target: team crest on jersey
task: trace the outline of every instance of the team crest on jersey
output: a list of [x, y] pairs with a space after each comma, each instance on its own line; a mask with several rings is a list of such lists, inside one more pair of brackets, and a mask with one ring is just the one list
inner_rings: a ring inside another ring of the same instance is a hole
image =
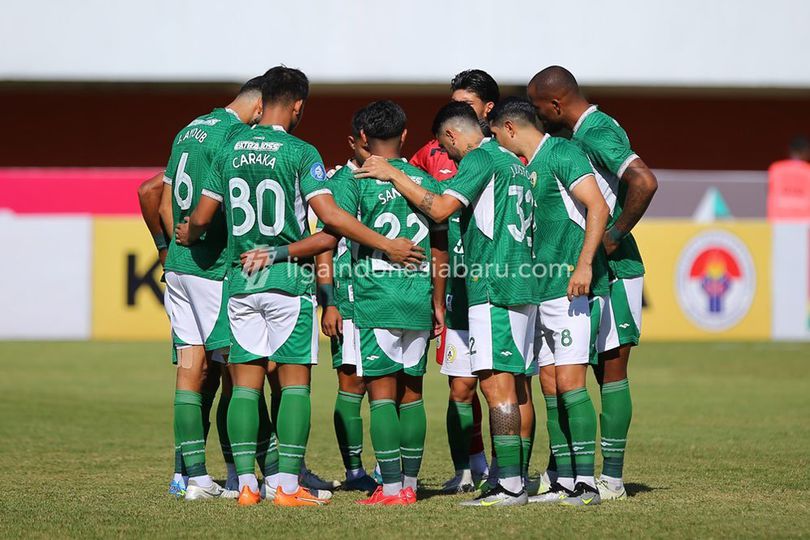
[[310, 173], [313, 178], [319, 181], [325, 181], [327, 178], [325, 167], [322, 163], [316, 163], [311, 166]]
[[693, 238], [680, 254], [677, 268], [676, 285], [678, 300], [682, 310], [694, 324], [708, 331], [721, 331], [733, 327], [749, 312], [756, 289], [755, 267], [748, 247], [737, 236], [725, 231], [714, 230], [702, 233]]
[[536, 171], [532, 171], [529, 176], [530, 183], [533, 188], [536, 187], [537, 181], [537, 175]]

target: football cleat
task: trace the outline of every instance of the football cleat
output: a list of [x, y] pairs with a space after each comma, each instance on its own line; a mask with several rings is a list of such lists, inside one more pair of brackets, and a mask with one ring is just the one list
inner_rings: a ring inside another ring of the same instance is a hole
[[584, 482], [578, 482], [575, 486], [574, 492], [569, 496], [559, 501], [561, 505], [570, 506], [591, 506], [601, 504], [601, 498], [597, 489], [588, 485]]
[[275, 497], [277, 488], [273, 486], [269, 485], [268, 480], [265, 478], [260, 487], [260, 497], [264, 500], [268, 500], [268, 502], [272, 502]]
[[230, 490], [234, 491], [239, 492], [238, 484], [239, 485], [238, 477], [234, 476], [235, 477], [228, 477], [224, 486], [226, 490]]
[[330, 481], [324, 480], [308, 469], [303, 469], [299, 476], [299, 484], [304, 487], [311, 490], [321, 490], [332, 491], [340, 486], [340, 482], [336, 481]]
[[[286, 494], [280, 486], [276, 490], [275, 498], [272, 503], [277, 506], [292, 507], [317, 506], [323, 506], [329, 504], [330, 500], [326, 498], [322, 498], [315, 495], [301, 485], [296, 492], [292, 494]], [[331, 499], [331, 492], [327, 492], [326, 491]]]
[[542, 492], [541, 489], [541, 480], [533, 480], [527, 476], [523, 478], [523, 482], [524, 488], [528, 496], [532, 496]]
[[246, 484], [242, 489], [240, 493], [237, 501], [240, 506], [249, 506], [259, 504], [261, 500], [260, 493], [251, 491], [249, 487]]
[[442, 491], [447, 494], [464, 493], [474, 492], [476, 488], [471, 471], [468, 469], [463, 469], [465, 470], [458, 471], [454, 477], [444, 483]]
[[554, 482], [547, 491], [541, 493], [535, 496], [529, 497], [528, 502], [531, 503], [552, 504], [556, 504], [560, 502], [564, 499], [574, 494], [558, 483]]
[[539, 483], [537, 491], [535, 494], [540, 494], [550, 490], [551, 489], [552, 481], [547, 471], [540, 476]]
[[627, 498], [627, 493], [623, 483], [620, 489], [613, 489], [608, 482], [600, 478], [596, 480], [596, 484], [601, 500], [621, 500]]
[[396, 495], [385, 495], [382, 486], [379, 486], [369, 498], [357, 501], [358, 504], [367, 505], [405, 505], [414, 504], [416, 501], [416, 496], [411, 487], [400, 490]]
[[378, 486], [377, 482], [370, 476], [366, 474], [358, 478], [346, 481], [341, 485], [341, 489], [345, 491], [360, 491], [368, 493], [375, 491]]
[[169, 494], [179, 498], [185, 496], [186, 492], [186, 487], [183, 483], [173, 480], [170, 483], [168, 492]]
[[460, 503], [461, 506], [481, 506], [485, 507], [494, 506], [510, 506], [525, 505], [528, 501], [528, 497], [524, 489], [517, 493], [506, 490], [502, 485], [498, 484], [492, 489], [479, 495], [477, 498]]
[[375, 469], [372, 474], [372, 479], [380, 486], [384, 485], [383, 484], [383, 480], [380, 472], [378, 468], [375, 468]]
[[212, 482], [210, 486], [205, 487], [196, 485], [195, 480], [190, 480], [185, 493], [185, 500], [197, 500], [218, 498], [235, 499], [239, 496], [239, 493], [235, 491], [225, 489], [215, 482]]

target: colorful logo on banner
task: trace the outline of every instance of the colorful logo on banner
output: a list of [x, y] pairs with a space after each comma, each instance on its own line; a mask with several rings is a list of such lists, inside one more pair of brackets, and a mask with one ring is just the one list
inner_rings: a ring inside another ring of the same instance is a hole
[[681, 309], [697, 326], [709, 331], [721, 331], [733, 327], [749, 312], [756, 289], [756, 279], [754, 266], [750, 252], [743, 242], [736, 236], [728, 232], [715, 230], [702, 233], [693, 238], [683, 250], [678, 260], [676, 282], [677, 296]]

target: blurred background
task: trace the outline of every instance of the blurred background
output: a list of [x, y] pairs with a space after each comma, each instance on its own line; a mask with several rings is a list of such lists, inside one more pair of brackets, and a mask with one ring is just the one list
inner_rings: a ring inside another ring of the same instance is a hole
[[68, 3], [52, 1], [4, 4], [0, 28], [0, 98], [4, 104], [0, 137], [0, 239], [5, 247], [0, 273], [0, 339], [150, 340], [168, 338], [168, 322], [162, 309], [160, 271], [153, 244], [139, 216], [136, 187], [166, 164], [173, 135], [194, 117], [228, 103], [242, 82], [279, 63], [302, 69], [311, 79], [312, 91], [297, 135], [317, 146], [329, 167], [347, 160], [346, 137], [352, 112], [373, 99], [390, 98], [404, 106], [409, 118], [406, 157], [428, 141], [433, 114], [449, 97], [449, 80], [467, 67], [485, 69], [500, 82], [502, 95], [521, 95], [534, 72], [555, 63], [574, 72], [590, 100], [622, 123], [636, 151], [656, 173], [661, 186], [645, 218], [635, 231], [646, 264], [644, 340], [810, 340], [810, 90], [810, 2], [782, 0], [589, 1], [565, 4], [537, 1], [286, 2], [250, 0], [228, 4], [212, 0]]

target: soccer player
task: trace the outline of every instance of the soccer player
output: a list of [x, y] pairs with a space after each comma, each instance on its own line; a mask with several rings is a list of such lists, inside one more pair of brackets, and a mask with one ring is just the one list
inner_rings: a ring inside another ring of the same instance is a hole
[[602, 412], [600, 418], [603, 467], [598, 486], [603, 499], [620, 499], [626, 497], [623, 479], [623, 464], [632, 411], [627, 368], [631, 348], [638, 344], [640, 335], [644, 267], [639, 250], [631, 231], [644, 214], [657, 188], [657, 181], [653, 173], [632, 149], [627, 135], [618, 122], [588, 102], [581, 92], [574, 76], [562, 66], [551, 66], [537, 73], [529, 83], [528, 94], [542, 120], [551, 131], [563, 126], [573, 132], [572, 140], [580, 145], [591, 161], [612, 215], [603, 239], [612, 279], [608, 302], [604, 310], [598, 337], [599, 365], [595, 372], [601, 388]]
[[160, 204], [163, 191], [163, 185], [164, 171], [162, 171], [141, 183], [138, 189], [138, 196], [141, 213], [146, 226], [152, 237], [156, 247], [161, 265], [165, 263], [168, 250], [168, 244], [171, 234], [171, 229], [167, 232], [164, 228], [161, 220], [160, 211]]
[[[417, 477], [421, 466], [426, 432], [426, 417], [422, 395], [422, 379], [426, 370], [427, 348], [434, 320], [431, 264], [426, 262], [414, 268], [405, 268], [393, 264], [377, 251], [359, 245], [353, 252], [354, 338], [358, 361], [357, 370], [363, 377], [369, 393], [371, 414], [371, 436], [383, 483], [369, 498], [357, 502], [367, 505], [408, 505], [416, 502]], [[338, 196], [339, 205], [349, 213], [360, 216], [363, 222], [390, 238], [406, 237], [426, 250], [430, 248], [430, 229], [436, 227], [386, 181], [362, 181], [349, 177]], [[401, 172], [410, 182], [438, 189], [436, 180], [405, 161], [399, 154], [406, 135], [406, 116], [401, 107], [390, 101], [376, 101], [364, 108], [361, 125], [361, 143], [392, 169]]]
[[[223, 300], [227, 294], [223, 286], [226, 264], [226, 234], [222, 217], [218, 216], [206, 238], [194, 246], [169, 245], [164, 265], [166, 284], [165, 301], [170, 318], [177, 361], [177, 378], [174, 405], [176, 451], [180, 454], [189, 479], [185, 494], [187, 500], [220, 497], [235, 497], [237, 493], [224, 489], [213, 482], [207, 471], [205, 457], [205, 441], [209, 424], [209, 413], [219, 382], [220, 367], [230, 342]], [[168, 229], [191, 214], [201, 197], [203, 180], [210, 170], [212, 158], [232, 127], [257, 120], [261, 113], [261, 76], [247, 82], [230, 104], [195, 119], [177, 134], [163, 179], [164, 185], [160, 208], [164, 226]], [[173, 486], [177, 492], [182, 490], [180, 473], [177, 463]], [[228, 456], [223, 444], [226, 461]]]
[[475, 111], [466, 103], [452, 102], [439, 109], [433, 124], [433, 132], [450, 157], [460, 163], [458, 173], [453, 179], [442, 183], [443, 195], [411, 182], [409, 177], [378, 156], [370, 157], [355, 175], [389, 181], [405, 198], [436, 222], [444, 222], [461, 209], [462, 242], [467, 270], [466, 282], [469, 310], [469, 345], [473, 372], [477, 374], [489, 407], [494, 449], [498, 457], [499, 477], [498, 484], [475, 499], [461, 504], [486, 506], [527, 504], [527, 496], [522, 479], [521, 418], [516, 387], [516, 376], [523, 375], [530, 364], [537, 294], [535, 281], [521, 276], [521, 271], [531, 273], [532, 253], [530, 244], [532, 220], [532, 188], [527, 171], [515, 155], [484, 136]]
[[[176, 228], [176, 241], [187, 246], [198, 242], [222, 208], [226, 217], [230, 258], [228, 316], [232, 336], [230, 359], [234, 388], [228, 412], [228, 430], [239, 480], [239, 505], [256, 505], [261, 499], [253, 462], [256, 452], [259, 421], [257, 411], [269, 359], [277, 363], [281, 388], [277, 432], [279, 455], [278, 487], [273, 502], [279, 506], [321, 506], [329, 500], [299, 485], [299, 476], [310, 429], [310, 367], [317, 362], [317, 333], [312, 269], [295, 261], [295, 257], [312, 256], [332, 247], [316, 246], [325, 233], [309, 237], [305, 213], [308, 204], [327, 227], [359, 243], [376, 249], [397, 261], [420, 261], [422, 250], [406, 239], [389, 239], [363, 226], [352, 216], [336, 207], [317, 149], [290, 134], [300, 120], [309, 90], [308, 78], [298, 70], [278, 65], [267, 72], [262, 87], [262, 115], [258, 125], [235, 130], [214, 160], [199, 203], [189, 220]], [[242, 254], [261, 246], [271, 246], [272, 264], [254, 273], [243, 272]], [[298, 249], [301, 245], [317, 247], [307, 252]]]
[[[363, 378], [357, 374], [357, 351], [354, 338], [351, 242], [342, 237], [334, 250], [317, 255], [318, 273], [316, 277], [318, 285], [318, 303], [323, 307], [321, 324], [324, 334], [330, 338], [331, 345], [332, 365], [337, 374], [338, 388], [333, 417], [335, 431], [345, 470], [345, 481], [342, 485], [342, 489], [372, 492], [377, 488], [377, 484], [364, 470], [362, 462], [363, 440], [363, 421], [361, 415], [361, 405], [366, 389]], [[347, 189], [346, 182], [354, 182], [353, 172], [370, 154], [360, 140], [365, 107], [353, 114], [348, 142], [354, 157], [331, 174], [330, 187], [336, 195]], [[322, 228], [323, 224], [319, 222], [318, 227]]]
[[[587, 367], [591, 358], [595, 359], [596, 332], [604, 296], [608, 293], [607, 260], [600, 243], [610, 213], [587, 157], [577, 145], [563, 138], [551, 137], [543, 132], [532, 104], [526, 100], [512, 97], [502, 101], [490, 113], [489, 119], [493, 133], [502, 146], [529, 160], [528, 167], [533, 186], [535, 232], [532, 244], [539, 283], [539, 303], [535, 331], [535, 350], [540, 368], [541, 386], [547, 406], [549, 439], [558, 475], [556, 481], [546, 493], [530, 498], [530, 502], [561, 502], [572, 505], [597, 505], [600, 501], [594, 478], [596, 423], [595, 410], [585, 387]], [[576, 482], [571, 467], [571, 452], [576, 473]], [[559, 415], [562, 407], [566, 414]]]
[[[447, 327], [438, 341], [437, 360], [441, 365], [441, 373], [448, 376], [450, 392], [446, 418], [446, 425], [451, 457], [454, 465], [455, 475], [443, 485], [446, 492], [463, 492], [474, 491], [480, 480], [490, 474], [484, 450], [481, 428], [482, 411], [477, 391], [477, 379], [471, 371], [468, 344], [467, 300], [463, 274], [463, 252], [459, 222], [460, 218], [457, 214], [451, 218], [448, 224], [447, 242], [450, 248], [449, 272], [445, 302], [446, 310], [445, 322]], [[458, 73], [451, 81], [451, 100], [467, 103], [473, 108], [487, 134], [489, 128], [484, 119], [500, 97], [498, 84], [487, 72], [477, 69], [470, 69]], [[410, 163], [424, 170], [441, 182], [457, 174], [457, 166], [434, 137], [411, 157]]]

